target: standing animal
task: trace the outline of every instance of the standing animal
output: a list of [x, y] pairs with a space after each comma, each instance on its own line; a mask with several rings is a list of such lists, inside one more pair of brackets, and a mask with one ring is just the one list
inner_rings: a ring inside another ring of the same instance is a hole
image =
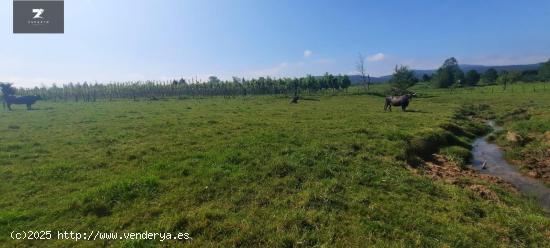
[[12, 104], [24, 104], [26, 105], [28, 110], [31, 110], [32, 104], [35, 104], [37, 100], [41, 100], [41, 97], [39, 96], [24, 96], [18, 97], [11, 95], [3, 97], [5, 98], [5, 102], [9, 110], [12, 110], [11, 107]]
[[386, 97], [385, 102], [384, 110], [387, 111], [387, 110], [391, 111], [391, 107], [394, 106], [401, 106], [402, 110], [405, 111], [409, 104], [412, 99], [412, 97], [416, 95], [415, 93], [411, 93], [413, 94], [408, 94], [400, 96], [390, 96]]

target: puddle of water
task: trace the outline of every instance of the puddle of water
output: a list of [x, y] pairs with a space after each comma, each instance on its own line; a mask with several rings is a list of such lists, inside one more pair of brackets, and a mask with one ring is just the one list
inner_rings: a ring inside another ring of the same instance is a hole
[[[546, 186], [541, 182], [535, 179], [523, 175], [512, 165], [505, 160], [503, 153], [498, 146], [495, 145], [488, 142], [487, 136], [476, 139], [473, 144], [472, 154], [473, 156], [473, 162], [472, 167], [479, 172], [499, 177], [515, 186], [525, 195], [537, 199], [541, 204], [544, 210], [548, 213], [550, 213], [550, 188]], [[503, 129], [497, 126], [496, 126], [494, 122], [490, 121], [488, 124], [496, 131]]]

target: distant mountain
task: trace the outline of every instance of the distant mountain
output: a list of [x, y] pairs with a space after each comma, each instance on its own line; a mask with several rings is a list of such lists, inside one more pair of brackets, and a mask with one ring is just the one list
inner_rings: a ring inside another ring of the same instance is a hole
[[[460, 67], [465, 73], [470, 70], [474, 70], [480, 73], [483, 73], [489, 69], [493, 68], [498, 71], [516, 71], [537, 70], [542, 63], [535, 64], [515, 65], [492, 66], [476, 65], [469, 65], [465, 64], [463, 65], [459, 65]], [[415, 76], [420, 79], [424, 74], [431, 75], [435, 73], [438, 69], [430, 69], [426, 70], [412, 70]], [[383, 83], [389, 81], [392, 77], [390, 74], [385, 76], [377, 77], [371, 77], [371, 83]], [[360, 75], [349, 75], [352, 84], [358, 84], [362, 82], [362, 79]]]
[[[370, 77], [370, 82], [373, 83], [383, 83], [388, 81], [393, 77], [390, 75], [386, 75], [388, 76], [376, 77]], [[361, 76], [359, 75], [349, 75], [350, 81], [351, 79], [352, 84], [358, 84], [362, 82], [363, 80]]]
[[497, 70], [498, 71], [519, 71], [532, 70], [536, 70], [540, 67], [542, 63], [537, 63], [537, 64], [515, 65], [492, 66], [474, 65], [460, 65], [461, 69], [465, 72], [469, 71], [470, 70], [475, 70], [479, 72], [479, 73], [483, 73], [484, 72], [491, 68], [493, 68]]

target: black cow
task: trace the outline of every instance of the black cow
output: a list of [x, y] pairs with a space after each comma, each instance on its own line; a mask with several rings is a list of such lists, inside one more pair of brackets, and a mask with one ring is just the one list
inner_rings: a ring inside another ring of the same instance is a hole
[[415, 94], [414, 93], [412, 94], [408, 94], [400, 96], [390, 96], [386, 97], [384, 110], [387, 111], [387, 110], [391, 111], [391, 107], [394, 106], [401, 106], [402, 110], [405, 111], [409, 104]]
[[31, 110], [31, 108], [32, 104], [36, 103], [37, 100], [41, 100], [41, 97], [39, 96], [24, 96], [18, 97], [11, 95], [9, 96], [5, 96], [5, 102], [9, 110], [12, 110], [11, 107], [12, 104], [23, 104], [27, 105], [27, 109], [30, 110]]

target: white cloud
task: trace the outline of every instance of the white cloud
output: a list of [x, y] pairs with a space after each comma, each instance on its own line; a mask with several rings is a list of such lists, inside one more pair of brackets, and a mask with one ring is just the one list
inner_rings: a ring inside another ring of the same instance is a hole
[[386, 55], [382, 53], [378, 53], [367, 57], [367, 60], [372, 62], [381, 61], [385, 59], [386, 57]]
[[305, 50], [303, 54], [304, 58], [308, 58], [314, 53], [310, 50]]

